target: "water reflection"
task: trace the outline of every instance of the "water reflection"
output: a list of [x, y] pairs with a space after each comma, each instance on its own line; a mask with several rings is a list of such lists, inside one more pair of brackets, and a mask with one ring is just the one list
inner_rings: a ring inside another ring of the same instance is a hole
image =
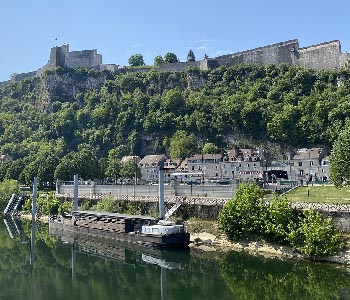
[[217, 255], [201, 253], [188, 253], [136, 248], [129, 244], [107, 243], [101, 240], [95, 240], [85, 237], [72, 237], [62, 235], [49, 235], [48, 226], [41, 223], [34, 224], [35, 232], [32, 236], [33, 223], [14, 219], [4, 219], [0, 224], [0, 299], [14, 300], [23, 299], [75, 299], [122, 299], [126, 300], [161, 299], [173, 300], [214, 299], [350, 299], [350, 277], [347, 269], [335, 266], [305, 261], [266, 259], [235, 252]]
[[65, 231], [50, 227], [49, 230], [50, 235], [67, 244], [71, 244], [72, 260], [72, 278], [76, 278], [77, 262], [76, 257], [77, 253], [87, 254], [87, 255], [114, 260], [131, 265], [145, 265], [150, 264], [160, 267], [160, 300], [167, 300], [167, 270], [181, 269], [181, 262], [177, 261], [173, 261], [181, 254], [182, 261], [185, 256], [189, 255], [188, 251], [174, 252], [176, 251], [165, 251], [147, 246], [139, 245], [121, 241], [114, 241], [102, 238], [77, 234], [73, 232]]

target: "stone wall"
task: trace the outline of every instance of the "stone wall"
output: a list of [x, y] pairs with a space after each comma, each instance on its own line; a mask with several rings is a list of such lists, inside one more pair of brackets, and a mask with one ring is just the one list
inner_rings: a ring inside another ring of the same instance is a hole
[[15, 82], [27, 77], [38, 76], [46, 69], [60, 67], [67, 67], [76, 69], [81, 67], [88, 68], [93, 68], [99, 70], [108, 69], [116, 73], [131, 72], [147, 72], [151, 70], [173, 72], [180, 72], [185, 71], [190, 67], [196, 67], [203, 71], [213, 69], [222, 66], [232, 66], [238, 64], [244, 63], [264, 65], [270, 64], [277, 65], [284, 63], [297, 66], [319, 70], [324, 69], [332, 70], [342, 67], [350, 58], [350, 53], [341, 53], [341, 46], [339, 41], [332, 41], [310, 46], [303, 48], [299, 48], [299, 43], [297, 39], [291, 40], [244, 51], [212, 58], [204, 58], [203, 60], [191, 62], [181, 62], [166, 64], [162, 64], [157, 68], [129, 68], [131, 69], [121, 68], [117, 65], [102, 65], [102, 55], [98, 54], [96, 49], [69, 52], [69, 45], [65, 44], [59, 47], [55, 47], [51, 48], [50, 59], [46, 65], [36, 72], [32, 72], [20, 74], [15, 77], [11, 81], [0, 82], [0, 87], [7, 85], [8, 83]]
[[257, 64], [263, 65], [272, 64], [277, 65], [282, 63], [293, 64], [293, 54], [294, 50], [299, 48], [298, 40], [291, 40], [284, 42], [275, 44], [257, 48], [250, 50], [227, 55], [221, 56], [215, 58], [220, 65], [231, 66], [238, 64], [244, 63]]
[[315, 69], [319, 70], [324, 69], [335, 69], [340, 67], [345, 64], [347, 58], [349, 58], [349, 54], [341, 52], [341, 46], [339, 41], [333, 41], [298, 49], [298, 52], [296, 62], [295, 64], [301, 67]]
[[199, 68], [200, 66], [200, 61], [196, 61], [192, 62], [185, 62], [167, 63], [162, 64], [156, 69], [159, 71], [167, 71], [172, 72], [170, 71], [180, 72], [185, 71], [190, 67], [195, 67]]
[[102, 63], [102, 55], [98, 54], [96, 49], [92, 49], [94, 50], [73, 51], [68, 53], [65, 59], [65, 66], [71, 68], [75, 69], [80, 68], [88, 68], [101, 65]]

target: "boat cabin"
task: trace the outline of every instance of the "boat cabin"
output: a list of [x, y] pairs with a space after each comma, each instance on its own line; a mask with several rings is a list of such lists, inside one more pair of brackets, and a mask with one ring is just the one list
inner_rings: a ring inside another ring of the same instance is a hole
[[159, 221], [155, 218], [137, 215], [132, 215], [112, 213], [101, 212], [87, 211], [77, 211], [73, 213], [73, 221], [75, 226], [82, 227], [104, 230], [117, 232], [122, 233], [141, 232], [143, 226], [155, 225]]

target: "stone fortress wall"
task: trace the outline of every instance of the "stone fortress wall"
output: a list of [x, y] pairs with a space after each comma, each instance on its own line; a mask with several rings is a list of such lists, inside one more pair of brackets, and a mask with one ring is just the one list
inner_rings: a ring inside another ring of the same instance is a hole
[[[350, 53], [342, 53], [340, 41], [336, 40], [306, 47], [300, 49], [298, 40], [296, 39], [235, 53], [211, 58], [205, 58], [199, 61], [189, 62], [181, 62], [166, 64], [162, 64], [158, 67], [153, 69], [160, 71], [184, 71], [191, 67], [195, 67], [201, 70], [208, 70], [216, 68], [220, 66], [232, 66], [237, 64], [246, 63], [265, 65], [269, 64], [278, 65], [283, 63], [318, 70], [324, 69], [331, 70], [337, 69], [343, 66], [346, 62], [350, 60]], [[50, 59], [47, 64], [37, 71], [13, 75], [10, 81], [0, 82], [0, 87], [4, 86], [10, 83], [18, 81], [28, 77], [39, 76], [44, 70], [57, 67], [80, 68], [92, 68], [98, 70], [108, 70], [115, 73], [134, 72], [147, 72], [150, 68], [134, 68], [130, 70], [115, 64], [102, 64], [102, 55], [97, 53], [97, 49], [70, 52], [68, 43], [61, 46], [51, 48]]]

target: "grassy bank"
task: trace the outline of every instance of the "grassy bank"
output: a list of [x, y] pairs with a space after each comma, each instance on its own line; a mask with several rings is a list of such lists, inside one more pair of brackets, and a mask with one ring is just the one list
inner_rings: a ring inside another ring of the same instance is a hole
[[293, 190], [286, 194], [289, 201], [296, 202], [311, 202], [332, 203], [345, 203], [350, 204], [350, 189], [348, 188], [338, 189], [333, 186], [329, 185], [319, 185], [315, 186], [307, 186], [299, 187]]

